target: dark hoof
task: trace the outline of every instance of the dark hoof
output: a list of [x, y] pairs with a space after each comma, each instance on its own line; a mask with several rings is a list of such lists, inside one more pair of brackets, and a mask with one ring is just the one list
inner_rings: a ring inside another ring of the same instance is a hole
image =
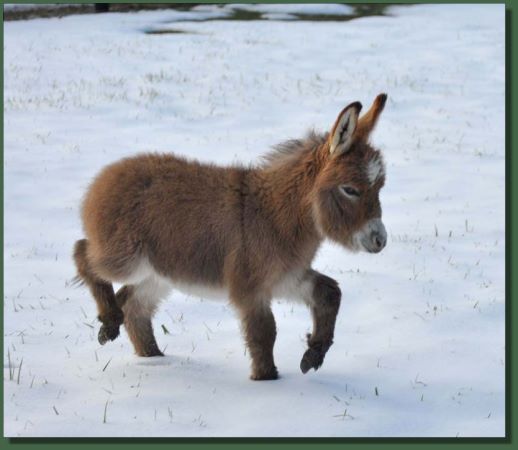
[[312, 367], [316, 371], [323, 363], [324, 358], [324, 354], [319, 350], [313, 348], [309, 348], [304, 354], [300, 364], [300, 368], [303, 374], [306, 374]]
[[139, 356], [144, 357], [152, 357], [161, 356], [161, 357], [165, 356], [163, 352], [162, 352], [158, 349], [154, 349], [152, 350], [146, 351], [139, 355]]
[[273, 368], [267, 371], [263, 372], [254, 372], [250, 377], [250, 379], [255, 381], [268, 380], [275, 380], [279, 378], [278, 372], [276, 367], [274, 366]]
[[113, 325], [108, 326], [103, 324], [100, 329], [99, 332], [98, 336], [98, 340], [101, 345], [104, 345], [106, 342], [115, 340], [119, 335], [120, 333], [120, 326], [118, 325], [113, 326]]
[[104, 345], [106, 342], [115, 340], [119, 335], [120, 331], [120, 327], [124, 320], [124, 316], [122, 311], [120, 308], [116, 308], [109, 311], [108, 313], [98, 317], [98, 319], [102, 324], [98, 336], [98, 340], [101, 345]]

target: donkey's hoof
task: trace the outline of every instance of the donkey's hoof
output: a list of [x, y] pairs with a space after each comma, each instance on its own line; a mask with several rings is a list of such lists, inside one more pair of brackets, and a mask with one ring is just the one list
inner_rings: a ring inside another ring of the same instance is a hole
[[251, 374], [250, 379], [255, 381], [268, 380], [275, 380], [279, 378], [278, 371], [276, 367], [274, 366], [273, 368], [266, 371], [255, 371]]
[[324, 354], [320, 351], [313, 348], [309, 348], [304, 354], [300, 364], [300, 368], [303, 374], [306, 374], [312, 367], [316, 371], [323, 363], [324, 358]]
[[99, 332], [98, 336], [98, 340], [101, 345], [104, 345], [106, 342], [115, 340], [119, 335], [120, 332], [118, 324], [117, 326], [108, 326], [103, 324], [100, 329]]
[[146, 357], [161, 357], [165, 356], [164, 353], [157, 348], [153, 348], [151, 349], [146, 349], [141, 352], [137, 353], [139, 355], [137, 356]]

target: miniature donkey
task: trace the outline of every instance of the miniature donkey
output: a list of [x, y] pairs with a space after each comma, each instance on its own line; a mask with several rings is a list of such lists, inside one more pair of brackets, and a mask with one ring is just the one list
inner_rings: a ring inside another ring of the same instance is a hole
[[[386, 102], [386, 94], [380, 94], [366, 114], [359, 118], [360, 102], [351, 103], [339, 115], [330, 132], [323, 134], [309, 133], [305, 139], [288, 141], [280, 145], [255, 168], [221, 167], [187, 160], [170, 154], [146, 154], [124, 159], [105, 168], [90, 186], [81, 209], [86, 238], [76, 242], [74, 254], [79, 280], [87, 285], [96, 301], [101, 325], [98, 341], [102, 344], [116, 338], [123, 322], [138, 356], [162, 356], [154, 336], [151, 320], [160, 300], [166, 296], [171, 287], [201, 287], [224, 291], [239, 314], [246, 343], [252, 359], [251, 378], [255, 380], [277, 379], [278, 375], [273, 356], [276, 327], [271, 308], [272, 297], [299, 299], [311, 308], [313, 328], [307, 339], [308, 346], [299, 366], [304, 374], [311, 368], [318, 369], [332, 343], [341, 294], [336, 281], [312, 269], [311, 264], [322, 241], [327, 237], [353, 251], [380, 252], [386, 244], [386, 232], [382, 222], [379, 194], [385, 180], [384, 164], [380, 152], [369, 145], [368, 139]], [[112, 281], [124, 284], [115, 294]]]

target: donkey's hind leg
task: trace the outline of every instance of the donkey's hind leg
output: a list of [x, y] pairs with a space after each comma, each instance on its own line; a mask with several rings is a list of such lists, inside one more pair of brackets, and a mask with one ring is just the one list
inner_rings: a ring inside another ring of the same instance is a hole
[[109, 340], [113, 340], [117, 338], [119, 334], [119, 328], [123, 321], [123, 312], [116, 302], [112, 284], [107, 281], [102, 279], [97, 275], [87, 254], [88, 245], [88, 240], [83, 239], [76, 242], [74, 249], [74, 258], [78, 273], [78, 279], [82, 280], [89, 288], [97, 304], [98, 313], [98, 317], [102, 324], [98, 337], [99, 342], [103, 345]]
[[117, 303], [121, 304], [124, 314], [124, 325], [137, 355], [145, 357], [158, 356], [164, 356], [157, 344], [154, 334], [152, 324], [152, 318], [161, 299], [164, 298], [168, 290], [164, 285], [153, 278], [149, 278], [137, 285], [127, 285], [120, 288], [116, 295]]
[[310, 269], [305, 276], [305, 282], [309, 281], [312, 289], [304, 300], [307, 302], [311, 310], [313, 321], [313, 328], [312, 333], [307, 335], [308, 341], [308, 349], [303, 356], [300, 366], [302, 372], [306, 373], [313, 367], [316, 371], [322, 364], [325, 356], [333, 341], [335, 325], [341, 298], [341, 292], [336, 281], [331, 278]]

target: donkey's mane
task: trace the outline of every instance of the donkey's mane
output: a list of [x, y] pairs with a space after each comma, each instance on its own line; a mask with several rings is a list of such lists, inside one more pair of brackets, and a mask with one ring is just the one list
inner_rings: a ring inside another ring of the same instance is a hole
[[328, 136], [328, 133], [318, 133], [313, 130], [309, 130], [303, 139], [291, 139], [280, 143], [274, 146], [272, 151], [262, 156], [262, 162], [261, 166], [264, 168], [273, 168], [281, 166], [297, 160], [301, 155], [315, 151], [325, 142]]

